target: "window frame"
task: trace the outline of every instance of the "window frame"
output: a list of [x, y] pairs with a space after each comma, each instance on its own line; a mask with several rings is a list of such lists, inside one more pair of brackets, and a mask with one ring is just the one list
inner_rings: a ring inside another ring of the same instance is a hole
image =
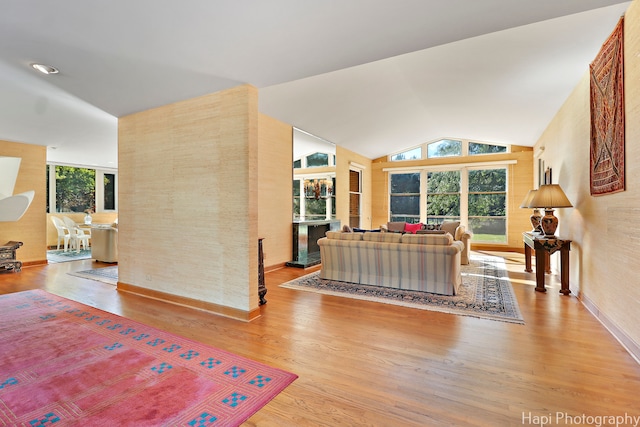
[[[107, 168], [98, 168], [90, 166], [59, 163], [55, 163], [51, 162], [46, 164], [48, 167], [48, 200], [47, 209], [49, 213], [64, 213], [58, 212], [56, 192], [56, 166], [61, 166], [94, 170], [95, 172], [95, 187], [94, 202], [95, 212], [118, 212], [118, 188], [119, 182], [117, 169]], [[114, 193], [114, 209], [104, 209], [104, 202], [105, 190], [104, 185], [97, 185], [98, 182], [103, 183], [105, 174], [111, 174], [115, 176]]]
[[387, 217], [387, 221], [392, 221], [391, 204], [391, 176], [395, 174], [416, 173], [420, 173], [420, 208], [419, 223], [428, 224], [427, 209], [427, 172], [460, 171], [460, 222], [466, 229], [470, 230], [469, 221], [469, 171], [474, 170], [497, 169], [504, 169], [506, 174], [505, 197], [505, 238], [504, 242], [492, 242], [482, 241], [471, 239], [475, 243], [490, 243], [498, 245], [508, 245], [509, 199], [509, 166], [514, 161], [508, 161], [504, 162], [492, 162], [476, 164], [457, 164], [437, 166], [430, 166], [414, 168], [391, 168], [383, 170], [388, 172]]

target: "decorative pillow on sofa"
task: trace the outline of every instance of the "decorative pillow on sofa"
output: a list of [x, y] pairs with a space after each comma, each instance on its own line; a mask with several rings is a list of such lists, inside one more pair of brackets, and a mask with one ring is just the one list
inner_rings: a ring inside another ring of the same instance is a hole
[[405, 223], [404, 230], [404, 232], [409, 233], [416, 234], [417, 231], [422, 229], [423, 224], [422, 223], [414, 224]]
[[456, 232], [456, 230], [460, 224], [460, 221], [445, 221], [441, 224], [440, 229], [445, 231], [452, 235], [453, 236], [455, 236]]
[[389, 232], [393, 232], [400, 233], [404, 232], [405, 224], [405, 222], [388, 222], [387, 224], [387, 228]]
[[424, 224], [423, 226], [423, 230], [432, 231], [440, 230], [440, 224]]

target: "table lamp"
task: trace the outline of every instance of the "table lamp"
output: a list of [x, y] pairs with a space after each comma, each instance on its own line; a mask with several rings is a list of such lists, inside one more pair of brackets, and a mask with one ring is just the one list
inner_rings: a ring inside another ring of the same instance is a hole
[[573, 207], [572, 205], [561, 188], [558, 184], [548, 184], [544, 185], [541, 185], [532, 199], [529, 204], [529, 207], [543, 208], [545, 211], [545, 215], [541, 220], [541, 226], [546, 238], [554, 237], [558, 224], [558, 219], [553, 213], [555, 208], [560, 208]]
[[537, 207], [531, 206], [531, 202], [533, 198], [537, 192], [537, 190], [529, 190], [523, 201], [520, 206], [520, 208], [533, 208], [533, 212], [530, 217], [530, 221], [533, 227], [531, 232], [536, 233], [543, 233], [541, 228], [540, 223], [542, 217]]

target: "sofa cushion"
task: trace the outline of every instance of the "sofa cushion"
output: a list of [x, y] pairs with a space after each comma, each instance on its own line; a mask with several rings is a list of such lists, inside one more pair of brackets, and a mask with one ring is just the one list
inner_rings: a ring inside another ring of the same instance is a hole
[[460, 221], [445, 221], [440, 225], [440, 230], [443, 230], [449, 233], [453, 236], [455, 236], [456, 232], [456, 230], [460, 224]]
[[362, 239], [363, 234], [361, 233], [346, 232], [332, 231], [327, 231], [325, 236], [329, 239], [338, 240], [352, 240], [361, 241]]
[[413, 224], [407, 223], [405, 223], [404, 230], [404, 232], [409, 233], [415, 234], [417, 231], [422, 229], [423, 225], [422, 223]]
[[[395, 233], [390, 233], [368, 232], [363, 233], [363, 240], [372, 242], [395, 243], [400, 243], [403, 234]], [[359, 234], [358, 232], [354, 234]]]
[[465, 232], [465, 228], [464, 226], [460, 226], [456, 228], [456, 231], [454, 236], [454, 240], [458, 241], [462, 239], [462, 237]]
[[407, 223], [403, 222], [388, 222], [387, 224], [387, 228], [389, 232], [393, 232], [400, 233], [404, 232], [405, 224]]
[[446, 233], [444, 234], [405, 234], [402, 236], [401, 243], [406, 244], [417, 244], [440, 245], [451, 245], [453, 242], [453, 238], [450, 234]]

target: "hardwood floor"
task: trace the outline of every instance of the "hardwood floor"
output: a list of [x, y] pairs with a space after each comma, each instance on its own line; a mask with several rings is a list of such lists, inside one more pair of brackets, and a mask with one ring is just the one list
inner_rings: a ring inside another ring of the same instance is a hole
[[266, 273], [268, 303], [262, 307], [262, 316], [250, 324], [117, 292], [114, 286], [69, 275], [69, 271], [84, 270], [106, 265], [87, 260], [23, 268], [22, 273], [0, 273], [0, 290], [2, 294], [38, 288], [299, 374], [296, 381], [243, 425], [250, 426], [509, 426], [536, 424], [536, 417], [551, 416], [553, 425], [571, 425], [565, 421], [556, 422], [556, 413], [574, 416], [639, 416], [640, 366], [574, 296], [560, 296], [557, 276], [548, 276], [552, 283], [547, 294], [534, 292], [536, 274], [524, 272], [523, 255], [504, 253], [509, 273], [526, 325], [520, 325], [393, 306], [280, 288], [279, 284], [315, 270], [288, 268]]

